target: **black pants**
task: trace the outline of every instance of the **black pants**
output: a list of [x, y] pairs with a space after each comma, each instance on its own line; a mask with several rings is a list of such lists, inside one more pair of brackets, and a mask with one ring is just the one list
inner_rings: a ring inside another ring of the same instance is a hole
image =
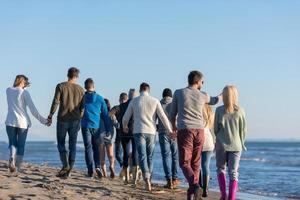
[[122, 139], [121, 137], [121, 141], [123, 150], [123, 166], [124, 168], [128, 168], [129, 164], [129, 153], [131, 152], [128, 152], [127, 146], [131, 141], [132, 147], [132, 165], [135, 166], [137, 165], [135, 156], [136, 154], [136, 147], [133, 137], [123, 137]]

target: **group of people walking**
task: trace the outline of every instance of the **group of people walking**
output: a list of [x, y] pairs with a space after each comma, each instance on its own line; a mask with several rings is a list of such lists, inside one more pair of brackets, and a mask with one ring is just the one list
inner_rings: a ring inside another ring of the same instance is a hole
[[[110, 178], [115, 178], [115, 158], [122, 168], [120, 175], [126, 183], [130, 183], [130, 174], [132, 174], [133, 184], [136, 184], [141, 170], [147, 191], [152, 191], [153, 157], [156, 140], [156, 133], [158, 132], [163, 167], [167, 183], [165, 188], [172, 189], [180, 184], [177, 166], [178, 162], [189, 185], [187, 193], [187, 199], [201, 199], [208, 196], [208, 191], [210, 178], [210, 161], [215, 151], [217, 164], [218, 180], [222, 199], [235, 200], [238, 187], [238, 169], [242, 151], [246, 149], [245, 144], [246, 124], [244, 110], [238, 104], [238, 93], [236, 87], [232, 85], [226, 86], [218, 97], [212, 97], [201, 91], [204, 81], [202, 73], [198, 71], [191, 71], [188, 77], [188, 86], [173, 93], [169, 88], [164, 89], [161, 102], [150, 95], [150, 85], [144, 82], [140, 86], [140, 95], [137, 95], [134, 89], [130, 89], [129, 93], [120, 93], [119, 104], [111, 108], [109, 100], [96, 93], [94, 81], [90, 78], [85, 81], [84, 86], [85, 90], [76, 83], [79, 77], [79, 70], [73, 67], [68, 70], [68, 81], [56, 85], [55, 93], [49, 115], [46, 119], [40, 115], [33, 102], [27, 88], [30, 84], [27, 77], [19, 74], [15, 79], [13, 86], [7, 89], [8, 112], [6, 122], [6, 128], [9, 141], [10, 152], [8, 165], [10, 172], [20, 172], [24, 154], [26, 138], [31, 123], [27, 110], [27, 106], [34, 117], [47, 126], [51, 126], [53, 116], [58, 108], [56, 133], [57, 139], [57, 145], [62, 166], [57, 176], [63, 178], [69, 178], [76, 160], [76, 146], [78, 133], [81, 128], [85, 149], [85, 157], [87, 169], [87, 176], [92, 178], [96, 174], [99, 178], [108, 177], [105, 159], [107, 155], [109, 163]], [[226, 185], [226, 170], [227, 166], [229, 177], [229, 193], [227, 196]], [[211, 106], [216, 105], [223, 100], [223, 105], [217, 108], [215, 114]], [[67, 135], [69, 144], [67, 150], [66, 145]]]

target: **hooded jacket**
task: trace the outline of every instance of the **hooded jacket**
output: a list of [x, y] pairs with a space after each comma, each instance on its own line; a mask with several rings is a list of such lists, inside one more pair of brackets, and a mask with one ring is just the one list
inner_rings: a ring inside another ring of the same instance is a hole
[[[171, 108], [172, 98], [170, 97], [166, 97], [164, 98], [163, 98], [160, 102], [166, 115], [169, 117], [169, 115]], [[158, 127], [157, 125], [158, 130], [156, 130], [160, 133], [166, 133], [168, 132], [160, 119], [158, 119]]]
[[84, 103], [85, 101], [84, 108], [84, 112], [83, 117], [81, 122], [81, 126], [84, 128], [89, 128], [100, 129], [101, 127], [100, 120], [101, 116], [103, 118], [106, 131], [109, 132], [110, 130], [110, 118], [109, 118], [107, 106], [102, 96], [101, 96], [95, 92], [86, 92], [84, 96]]

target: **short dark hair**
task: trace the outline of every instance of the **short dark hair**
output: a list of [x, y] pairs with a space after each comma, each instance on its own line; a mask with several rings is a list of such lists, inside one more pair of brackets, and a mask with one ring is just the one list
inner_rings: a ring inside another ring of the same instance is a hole
[[172, 94], [172, 90], [168, 88], [165, 88], [163, 91], [162, 96], [163, 98], [168, 97], [172, 97], [173, 95]]
[[193, 85], [195, 84], [203, 78], [203, 74], [201, 72], [197, 71], [191, 71], [188, 76], [188, 81], [189, 85]]
[[73, 79], [74, 78], [79, 77], [80, 70], [75, 67], [71, 67], [70, 69], [69, 67], [68, 74], [69, 75], [67, 75], [69, 79]]
[[84, 83], [85, 87], [86, 91], [87, 90], [94, 86], [94, 82], [92, 78], [87, 78], [89, 79], [86, 79]]
[[147, 83], [143, 82], [142, 84], [141, 82], [140, 88], [140, 92], [145, 91], [149, 89], [150, 89], [150, 85]]
[[120, 94], [119, 99], [123, 101], [127, 99], [128, 99], [128, 97], [127, 93], [124, 93], [124, 92]]

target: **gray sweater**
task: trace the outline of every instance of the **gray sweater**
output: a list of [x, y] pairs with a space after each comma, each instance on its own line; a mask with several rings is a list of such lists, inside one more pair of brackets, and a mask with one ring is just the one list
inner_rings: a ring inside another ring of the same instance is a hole
[[205, 125], [202, 112], [204, 104], [214, 105], [218, 103], [219, 99], [218, 97], [211, 97], [207, 94], [196, 89], [191, 87], [186, 88], [180, 89], [175, 91], [173, 99], [170, 113], [170, 117], [171, 121], [176, 120], [177, 116], [177, 127], [179, 130], [186, 129], [204, 129]]

